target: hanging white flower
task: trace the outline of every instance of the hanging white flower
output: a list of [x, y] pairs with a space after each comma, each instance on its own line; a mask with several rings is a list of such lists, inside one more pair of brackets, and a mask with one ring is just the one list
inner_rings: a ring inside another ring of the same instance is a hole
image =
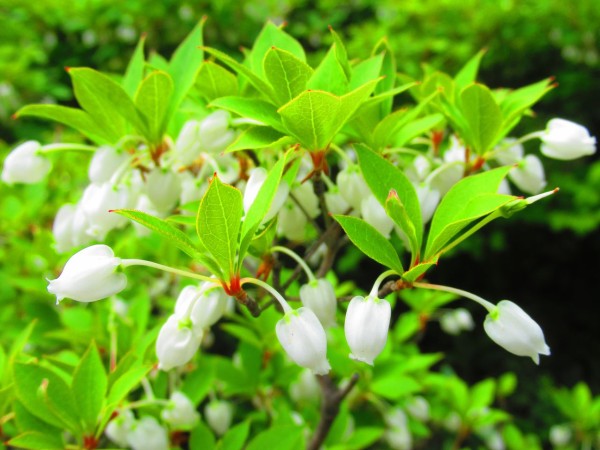
[[176, 314], [170, 316], [160, 330], [156, 343], [156, 352], [159, 363], [159, 369], [167, 371], [175, 367], [179, 367], [190, 361], [200, 347], [202, 338], [202, 334], [193, 330], [191, 320], [183, 320]]
[[385, 300], [370, 296], [365, 297], [357, 296], [349, 302], [345, 320], [345, 333], [346, 339], [351, 350], [350, 358], [372, 365], [375, 358], [380, 354], [384, 347], [387, 339], [391, 315], [391, 305]]
[[132, 429], [127, 435], [127, 441], [132, 450], [169, 450], [169, 440], [167, 430], [162, 426], [158, 422], [154, 417], [149, 416], [145, 416], [133, 425]]
[[229, 124], [230, 116], [229, 112], [223, 110], [219, 110], [212, 113], [201, 122], [199, 129], [199, 138], [202, 150], [212, 154], [221, 152], [235, 139], [235, 132], [229, 128]]
[[570, 160], [585, 156], [594, 154], [596, 150], [596, 138], [591, 136], [586, 128], [576, 123], [564, 119], [556, 118], [549, 121], [546, 129], [540, 137], [542, 142], [541, 151], [546, 157], [561, 160]]
[[111, 146], [102, 146], [95, 151], [90, 163], [88, 170], [88, 176], [91, 182], [99, 184], [109, 181], [115, 173], [130, 157], [126, 152], [118, 150]]
[[546, 183], [544, 169], [540, 159], [536, 156], [531, 154], [526, 156], [518, 165], [509, 172], [508, 177], [518, 188], [524, 192], [531, 194], [537, 194], [545, 187]]
[[10, 184], [18, 183], [31, 184], [41, 181], [48, 173], [51, 169], [51, 162], [40, 153], [41, 145], [36, 141], [26, 141], [11, 151], [4, 161], [1, 178], [5, 183]]
[[223, 400], [213, 400], [207, 404], [204, 410], [204, 414], [207, 422], [211, 429], [219, 436], [224, 435], [230, 427], [232, 421], [234, 409], [231, 403]]
[[302, 286], [299, 293], [302, 304], [313, 311], [321, 323], [325, 328], [336, 326], [336, 321], [335, 319], [337, 307], [337, 301], [333, 287], [329, 281], [323, 278], [321, 279], [313, 280]]
[[200, 416], [190, 399], [183, 393], [179, 391], [176, 391], [171, 394], [168, 405], [161, 413], [161, 418], [174, 429], [183, 430], [191, 429], [198, 421]]
[[146, 193], [158, 211], [165, 213], [171, 211], [177, 203], [181, 192], [181, 183], [180, 176], [171, 170], [156, 168], [148, 175], [146, 182]]

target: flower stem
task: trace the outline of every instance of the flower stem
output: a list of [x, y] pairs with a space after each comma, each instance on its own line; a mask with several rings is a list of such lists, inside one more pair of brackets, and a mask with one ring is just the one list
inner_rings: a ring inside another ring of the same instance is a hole
[[488, 301], [478, 296], [467, 291], [447, 286], [418, 282], [414, 282], [413, 285], [414, 287], [448, 292], [474, 301], [484, 307], [487, 311], [491, 313], [496, 307], [495, 305]]
[[394, 270], [389, 270], [384, 272], [376, 279], [376, 280], [369, 294], [370, 297], [377, 297], [377, 294], [379, 290], [379, 288], [384, 279], [390, 276], [394, 275], [398, 275], [396, 271]]
[[240, 281], [240, 285], [244, 285], [245, 283], [249, 283], [254, 284], [261, 287], [269, 292], [280, 304], [285, 314], [294, 311], [291, 307], [283, 297], [273, 287], [266, 283], [260, 280], [253, 278], [247, 277], [249, 278], [242, 278]]
[[290, 249], [282, 246], [273, 246], [271, 249], [272, 252], [278, 252], [283, 253], [289, 256], [293, 259], [299, 264], [306, 274], [310, 283], [316, 280], [316, 279], [312, 271], [303, 259], [296, 253]]
[[135, 265], [151, 267], [156, 269], [190, 278], [196, 279], [213, 283], [218, 284], [219, 282], [217, 279], [210, 277], [198, 274], [193, 272], [177, 269], [167, 266], [153, 262], [139, 259], [122, 259], [121, 262], [121, 266], [125, 268], [131, 266], [137, 266]]

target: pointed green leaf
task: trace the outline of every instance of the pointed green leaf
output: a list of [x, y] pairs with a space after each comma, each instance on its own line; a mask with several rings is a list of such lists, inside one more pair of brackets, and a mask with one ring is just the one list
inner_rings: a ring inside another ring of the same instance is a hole
[[202, 96], [208, 103], [220, 97], [235, 96], [238, 92], [238, 83], [235, 75], [221, 66], [211, 61], [205, 61], [200, 68], [196, 81], [196, 86]]
[[15, 415], [15, 420], [17, 428], [20, 432], [25, 432], [29, 430], [34, 430], [46, 435], [53, 435], [57, 438], [59, 438], [63, 431], [59, 428], [53, 426], [42, 420], [29, 412], [21, 402], [15, 399], [12, 404], [13, 406], [13, 411]]
[[364, 254], [383, 265], [394, 270], [401, 275], [404, 271], [399, 257], [391, 242], [378, 231], [364, 220], [351, 216], [333, 215], [334, 219], [340, 224], [350, 239]]
[[322, 91], [306, 91], [282, 107], [278, 111], [286, 128], [310, 151], [316, 151], [326, 149], [339, 131], [356, 110], [370, 95], [379, 80], [374, 80], [341, 97]]
[[371, 58], [364, 60], [352, 67], [349, 89], [352, 90], [370, 81], [381, 78], [380, 77], [383, 61], [383, 54], [379, 54], [371, 57]]
[[333, 38], [334, 43], [335, 55], [338, 61], [344, 72], [345, 76], [349, 79], [351, 75], [351, 69], [350, 64], [348, 58], [347, 51], [344, 44], [342, 40], [336, 31], [330, 26], [329, 30]]
[[143, 80], [135, 96], [135, 104], [137, 108], [145, 117], [148, 125], [149, 136], [152, 143], [158, 145], [162, 142], [164, 133], [168, 119], [166, 115], [173, 91], [173, 83], [168, 73], [160, 71], [153, 72]]
[[228, 110], [243, 117], [253, 119], [272, 127], [276, 130], [286, 134], [286, 130], [282, 123], [275, 106], [265, 101], [253, 98], [237, 97], [222, 97], [211, 102], [210, 106], [213, 107]]
[[238, 236], [241, 226], [241, 220], [243, 213], [242, 193], [236, 188], [222, 183], [216, 175], [211, 180], [208, 188], [200, 204], [197, 217], [197, 230], [200, 240], [221, 268], [226, 279], [230, 280], [235, 273], [236, 261], [236, 252], [238, 248]]
[[436, 263], [420, 263], [408, 270], [402, 275], [402, 279], [410, 283], [415, 282], [432, 267], [436, 265]]
[[246, 78], [251, 85], [260, 93], [270, 101], [276, 104], [277, 100], [271, 86], [247, 67], [235, 60], [225, 53], [215, 49], [207, 47], [203, 47], [205, 51], [220, 60], [221, 62], [240, 75]]
[[146, 37], [144, 33], [140, 39], [129, 62], [121, 84], [122, 84], [123, 88], [128, 95], [133, 98], [137, 89], [143, 78], [145, 65], [144, 46]]
[[423, 236], [423, 227], [419, 201], [414, 187], [403, 171], [396, 167], [391, 163], [361, 144], [354, 146], [359, 158], [359, 163], [364, 177], [371, 190], [380, 203], [384, 206], [389, 193], [393, 188], [398, 196], [405, 208], [408, 216], [414, 227], [417, 244], [417, 248], [421, 247]]
[[425, 260], [428, 260], [444, 247], [452, 238], [471, 222], [493, 212], [515, 198], [514, 196], [501, 195], [497, 193], [500, 184], [511, 168], [510, 166], [505, 166], [465, 178], [454, 185], [441, 201], [433, 217], [426, 247]]
[[271, 427], [266, 430], [259, 433], [252, 439], [246, 448], [246, 450], [262, 450], [270, 448], [280, 450], [295, 450], [305, 448], [303, 434], [304, 432], [302, 427], [291, 425], [277, 425]]
[[259, 149], [267, 147], [284, 146], [284, 145], [293, 144], [293, 139], [279, 132], [272, 128], [263, 126], [253, 126], [240, 133], [236, 139], [227, 147], [226, 152], [228, 153], [242, 150], [255, 149]]
[[175, 51], [169, 63], [168, 72], [172, 79], [174, 88], [168, 110], [167, 117], [171, 117], [177, 109], [196, 81], [196, 77], [204, 59], [202, 47], [203, 43], [203, 26], [206, 19], [205, 16], [195, 27]]
[[112, 134], [122, 137], [126, 134], [128, 124], [132, 125], [136, 130], [144, 135], [148, 134], [146, 121], [137, 110], [133, 101], [120, 85], [105, 75], [95, 70], [88, 68], [70, 68], [68, 72], [72, 80], [75, 97], [82, 108], [101, 126], [111, 130]]
[[228, 430], [219, 443], [218, 450], [242, 450], [245, 442], [249, 434], [250, 426], [250, 422], [251, 421], [247, 420], [243, 422], [234, 426]]
[[511, 91], [504, 97], [500, 103], [500, 107], [504, 118], [503, 122], [501, 135], [505, 137], [518, 122], [521, 115], [542, 98], [542, 97], [556, 86], [552, 83], [552, 79], [548, 78], [524, 87]]
[[244, 256], [258, 228], [261, 224], [265, 216], [269, 211], [271, 204], [279, 186], [287, 158], [287, 153], [285, 157], [280, 158], [276, 164], [270, 170], [254, 201], [250, 207], [244, 219], [241, 231], [240, 257], [239, 264], [241, 264]]
[[470, 133], [465, 137], [475, 153], [481, 155], [494, 146], [497, 142], [503, 119], [501, 111], [492, 94], [488, 88], [480, 84], [474, 84], [462, 90], [461, 97], [461, 108], [468, 125]]
[[304, 50], [301, 44], [294, 38], [288, 34], [280, 27], [268, 21], [260, 32], [255, 41], [253, 47], [248, 56], [248, 60], [251, 70], [260, 78], [265, 78], [266, 70], [263, 65], [263, 61], [268, 51], [274, 46], [290, 53], [302, 61], [306, 61]]
[[273, 88], [276, 97], [278, 101], [278, 105], [283, 105], [298, 95], [305, 90], [307, 82], [313, 74], [313, 69], [300, 59], [296, 57], [291, 53], [273, 46], [264, 57], [264, 72], [266, 77]]
[[387, 214], [400, 228], [404, 232], [408, 239], [411, 252], [414, 258], [420, 253], [419, 242], [416, 233], [415, 227], [396, 191], [391, 189], [385, 202], [384, 206]]
[[322, 90], [337, 95], [343, 95], [348, 92], [348, 78], [336, 54], [336, 46], [334, 43], [328, 52], [315, 70], [312, 76], [307, 83], [307, 89], [314, 90]]
[[6, 443], [13, 448], [17, 448], [37, 450], [63, 450], [65, 447], [64, 441], [60, 435], [53, 435], [35, 431], [27, 431], [12, 438]]
[[36, 117], [56, 121], [72, 128], [78, 131], [91, 140], [99, 144], [112, 144], [119, 140], [121, 135], [117, 134], [111, 129], [107, 129], [101, 126], [95, 121], [93, 117], [83, 110], [59, 105], [41, 104], [26, 105], [15, 114], [15, 118], [24, 117]]
[[78, 399], [76, 404], [79, 415], [84, 427], [84, 432], [89, 433], [93, 432], [97, 424], [102, 407], [107, 387], [107, 378], [103, 364], [96, 347], [95, 343], [92, 343], [82, 358], [73, 375], [71, 387], [74, 395]]
[[480, 51], [466, 63], [456, 75], [454, 78], [454, 81], [459, 91], [464, 88], [471, 84], [476, 82], [476, 80], [482, 57], [485, 55], [486, 51], [485, 49]]
[[413, 120], [405, 125], [399, 128], [393, 137], [393, 145], [396, 147], [403, 147], [416, 137], [420, 136], [443, 123], [445, 117], [440, 113], [434, 113], [418, 119]]
[[[385, 77], [377, 86], [375, 90], [375, 97], [393, 89], [396, 81], [396, 63], [393, 52], [390, 47], [386, 38], [382, 38], [376, 45], [373, 50], [372, 55], [383, 53], [383, 60], [380, 75]], [[388, 98], [381, 102], [379, 118], [381, 119], [392, 112], [393, 102], [393, 98]]]

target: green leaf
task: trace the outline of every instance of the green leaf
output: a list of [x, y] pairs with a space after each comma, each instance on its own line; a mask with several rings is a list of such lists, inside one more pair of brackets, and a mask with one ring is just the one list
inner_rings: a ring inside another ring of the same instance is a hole
[[15, 415], [15, 420], [17, 428], [20, 432], [35, 431], [47, 435], [53, 435], [54, 438], [59, 440], [63, 430], [55, 427], [37, 417], [28, 411], [22, 403], [17, 400], [14, 400], [13, 404], [13, 411]]
[[350, 78], [351, 74], [351, 68], [348, 60], [347, 51], [343, 42], [337, 32], [330, 26], [329, 30], [332, 36], [334, 43], [335, 56], [343, 70], [346, 78]]
[[279, 105], [283, 105], [298, 95], [306, 89], [307, 82], [311, 77], [313, 73], [313, 69], [300, 59], [296, 57], [291, 53], [273, 46], [266, 54], [264, 58], [264, 71], [265, 75], [272, 87]]
[[383, 62], [383, 53], [362, 61], [353, 67], [350, 80], [349, 89], [352, 90], [364, 84], [376, 79], [379, 80]]
[[307, 89], [325, 91], [337, 95], [343, 95], [348, 92], [348, 77], [336, 54], [336, 44], [334, 43], [326, 55], [315, 70], [312, 76], [307, 83]]
[[470, 84], [475, 83], [479, 69], [482, 57], [486, 54], [486, 50], [484, 49], [480, 51], [466, 63], [456, 75], [454, 78], [455, 85], [459, 91], [465, 88]]
[[401, 374], [401, 370], [394, 370], [382, 375], [377, 375], [374, 380], [370, 385], [370, 388], [373, 393], [386, 399], [396, 401], [411, 394], [421, 391], [422, 387], [420, 383], [416, 381], [413, 377]]
[[276, 47], [288, 52], [302, 61], [306, 61], [306, 57], [302, 45], [294, 38], [282, 30], [283, 29], [268, 21], [264, 26], [255, 41], [253, 47], [248, 56], [248, 62], [252, 71], [262, 79], [266, 73], [266, 69], [263, 65], [264, 58], [267, 53], [272, 47]]
[[317, 151], [326, 149], [339, 131], [360, 105], [364, 101], [369, 97], [379, 80], [374, 80], [341, 97], [322, 91], [305, 91], [278, 110], [284, 124], [289, 131], [293, 135], [310, 151]]
[[365, 254], [369, 257], [387, 267], [394, 270], [400, 275], [404, 272], [400, 259], [396, 251], [390, 242], [372, 226], [365, 221], [356, 217], [339, 215], [333, 215], [334, 219], [340, 224], [352, 242]]
[[111, 129], [107, 129], [99, 125], [90, 114], [80, 109], [72, 108], [59, 105], [42, 104], [26, 105], [15, 114], [15, 118], [24, 117], [36, 117], [55, 121], [65, 125], [74, 129], [98, 144], [114, 143], [120, 139], [121, 135], [117, 134]]
[[48, 369], [34, 364], [14, 363], [13, 368], [13, 377], [15, 385], [15, 392], [17, 397], [30, 413], [53, 426], [62, 429], [67, 429], [74, 433], [78, 434], [81, 429], [74, 397], [72, 392], [63, 379]]
[[405, 207], [395, 190], [391, 189], [384, 205], [387, 215], [398, 225], [408, 238], [411, 252], [414, 257], [418, 255], [420, 250], [415, 228], [407, 212]]
[[496, 194], [500, 184], [511, 168], [510, 166], [505, 166], [465, 178], [454, 185], [441, 201], [433, 217], [426, 247], [425, 260], [429, 260], [437, 253], [458, 233], [471, 222], [494, 211], [516, 198], [511, 196]]
[[65, 446], [63, 439], [59, 436], [46, 434], [36, 431], [29, 431], [18, 435], [7, 442], [10, 447], [37, 450], [63, 450]]
[[201, 201], [197, 217], [197, 230], [199, 238], [220, 267], [224, 276], [228, 281], [235, 274], [236, 262], [236, 253], [238, 246], [238, 236], [241, 226], [241, 219], [243, 215], [242, 193], [236, 188], [222, 183], [216, 175], [211, 180], [208, 188]]
[[245, 130], [227, 147], [226, 152], [228, 153], [242, 150], [255, 149], [259, 149], [269, 147], [289, 145], [293, 143], [293, 138], [292, 138], [281, 133], [272, 128], [263, 126], [254, 126]]
[[144, 119], [137, 110], [132, 100], [122, 87], [104, 74], [89, 68], [70, 68], [68, 72], [72, 80], [75, 97], [80, 105], [100, 126], [111, 130], [111, 134], [121, 137], [127, 133], [127, 124], [131, 124], [140, 134], [147, 135], [147, 125]]
[[368, 448], [370, 448], [383, 436], [385, 429], [381, 427], [371, 426], [373, 427], [364, 427], [364, 426], [356, 429], [349, 438], [341, 445], [332, 446], [330, 450], [362, 450]]
[[486, 379], [476, 384], [471, 388], [469, 409], [474, 410], [479, 410], [485, 407], [489, 407], [493, 401], [496, 387], [496, 382], [492, 379]]
[[418, 279], [432, 267], [436, 265], [436, 263], [420, 263], [406, 271], [402, 276], [402, 279], [410, 283], [417, 281]]
[[95, 343], [92, 343], [82, 358], [73, 375], [71, 387], [74, 395], [77, 399], [76, 405], [79, 413], [80, 418], [84, 426], [84, 432], [92, 433], [96, 426], [102, 407], [107, 388], [107, 377], [101, 360], [96, 347]]
[[211, 450], [216, 448], [215, 443], [215, 438], [210, 428], [201, 421], [200, 421], [192, 431], [190, 437], [189, 446], [190, 450]]
[[507, 135], [516, 124], [522, 114], [543, 97], [547, 93], [557, 85], [552, 84], [552, 79], [548, 78], [524, 87], [515, 90], [508, 93], [500, 102], [500, 107], [504, 118], [503, 121], [501, 136]]
[[475, 153], [482, 155], [496, 144], [502, 124], [502, 113], [492, 94], [488, 88], [480, 84], [474, 84], [462, 90], [461, 97], [461, 108], [469, 128], [469, 135], [465, 137]]
[[403, 204], [407, 214], [414, 227], [417, 248], [421, 247], [423, 236], [423, 227], [419, 201], [414, 187], [410, 181], [402, 171], [391, 163], [363, 145], [356, 145], [355, 147], [359, 160], [359, 164], [365, 180], [373, 193], [382, 206], [385, 205], [390, 190], [394, 190]]
[[[387, 92], [393, 89], [396, 79], [396, 63], [393, 52], [390, 47], [386, 38], [382, 38], [376, 45], [372, 53], [372, 55], [383, 53], [383, 60], [380, 75], [386, 77], [375, 87], [375, 98], [379, 95]], [[393, 104], [393, 98], [390, 97], [381, 102], [380, 108], [379, 119], [383, 118], [392, 112]]]
[[157, 146], [162, 143], [164, 133], [168, 120], [166, 115], [173, 90], [173, 83], [168, 73], [159, 71], [155, 71], [145, 78], [137, 91], [135, 98], [135, 104], [137, 108], [147, 120], [150, 141]]
[[122, 84], [123, 88], [128, 95], [133, 98], [137, 89], [143, 78], [145, 65], [144, 46], [146, 37], [144, 33], [141, 37], [128, 64], [126, 71], [121, 84]]
[[393, 146], [399, 148], [403, 147], [413, 139], [424, 134], [426, 132], [442, 124], [444, 120], [444, 116], [440, 113], [434, 113], [418, 119], [413, 120], [400, 128], [393, 137]]
[[235, 75], [221, 66], [211, 61], [205, 61], [200, 68], [196, 81], [196, 86], [202, 96], [208, 103], [220, 97], [235, 96], [238, 92], [238, 83]]
[[245, 421], [236, 425], [227, 431], [220, 442], [217, 448], [220, 450], [242, 450], [244, 444], [248, 436], [250, 428], [250, 420]]
[[273, 103], [276, 104], [277, 100], [271, 86], [247, 67], [235, 60], [225, 53], [215, 49], [207, 47], [203, 47], [205, 51], [218, 59], [235, 72], [247, 79], [248, 81], [256, 90]]
[[273, 426], [255, 436], [246, 448], [246, 450], [262, 450], [266, 449], [289, 450], [294, 450], [304, 448], [303, 429], [302, 427], [287, 425], [280, 425], [278, 426]]
[[244, 218], [241, 230], [241, 237], [238, 263], [241, 264], [251, 242], [257, 230], [261, 224], [265, 216], [269, 211], [272, 202], [278, 189], [289, 152], [284, 157], [280, 158], [276, 164], [271, 168], [255, 199]]
[[287, 131], [283, 125], [275, 106], [267, 102], [255, 98], [235, 97], [222, 97], [212, 102], [209, 106], [217, 108], [229, 110], [243, 117], [256, 120], [274, 128], [274, 129], [287, 134]]
[[172, 79], [174, 88], [168, 110], [167, 117], [171, 117], [177, 109], [196, 81], [196, 77], [204, 59], [202, 48], [203, 40], [203, 27], [206, 17], [202, 19], [179, 46], [174, 53], [169, 63], [168, 72]]

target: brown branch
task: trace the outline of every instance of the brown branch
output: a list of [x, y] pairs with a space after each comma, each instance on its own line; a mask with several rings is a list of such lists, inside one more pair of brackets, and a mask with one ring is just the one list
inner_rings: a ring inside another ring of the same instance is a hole
[[339, 412], [341, 403], [354, 387], [358, 381], [359, 377], [356, 372], [351, 378], [345, 387], [341, 389], [337, 387], [329, 375], [317, 376], [322, 392], [322, 398], [320, 420], [314, 435], [306, 450], [318, 450], [325, 440], [330, 430], [333, 423]]

